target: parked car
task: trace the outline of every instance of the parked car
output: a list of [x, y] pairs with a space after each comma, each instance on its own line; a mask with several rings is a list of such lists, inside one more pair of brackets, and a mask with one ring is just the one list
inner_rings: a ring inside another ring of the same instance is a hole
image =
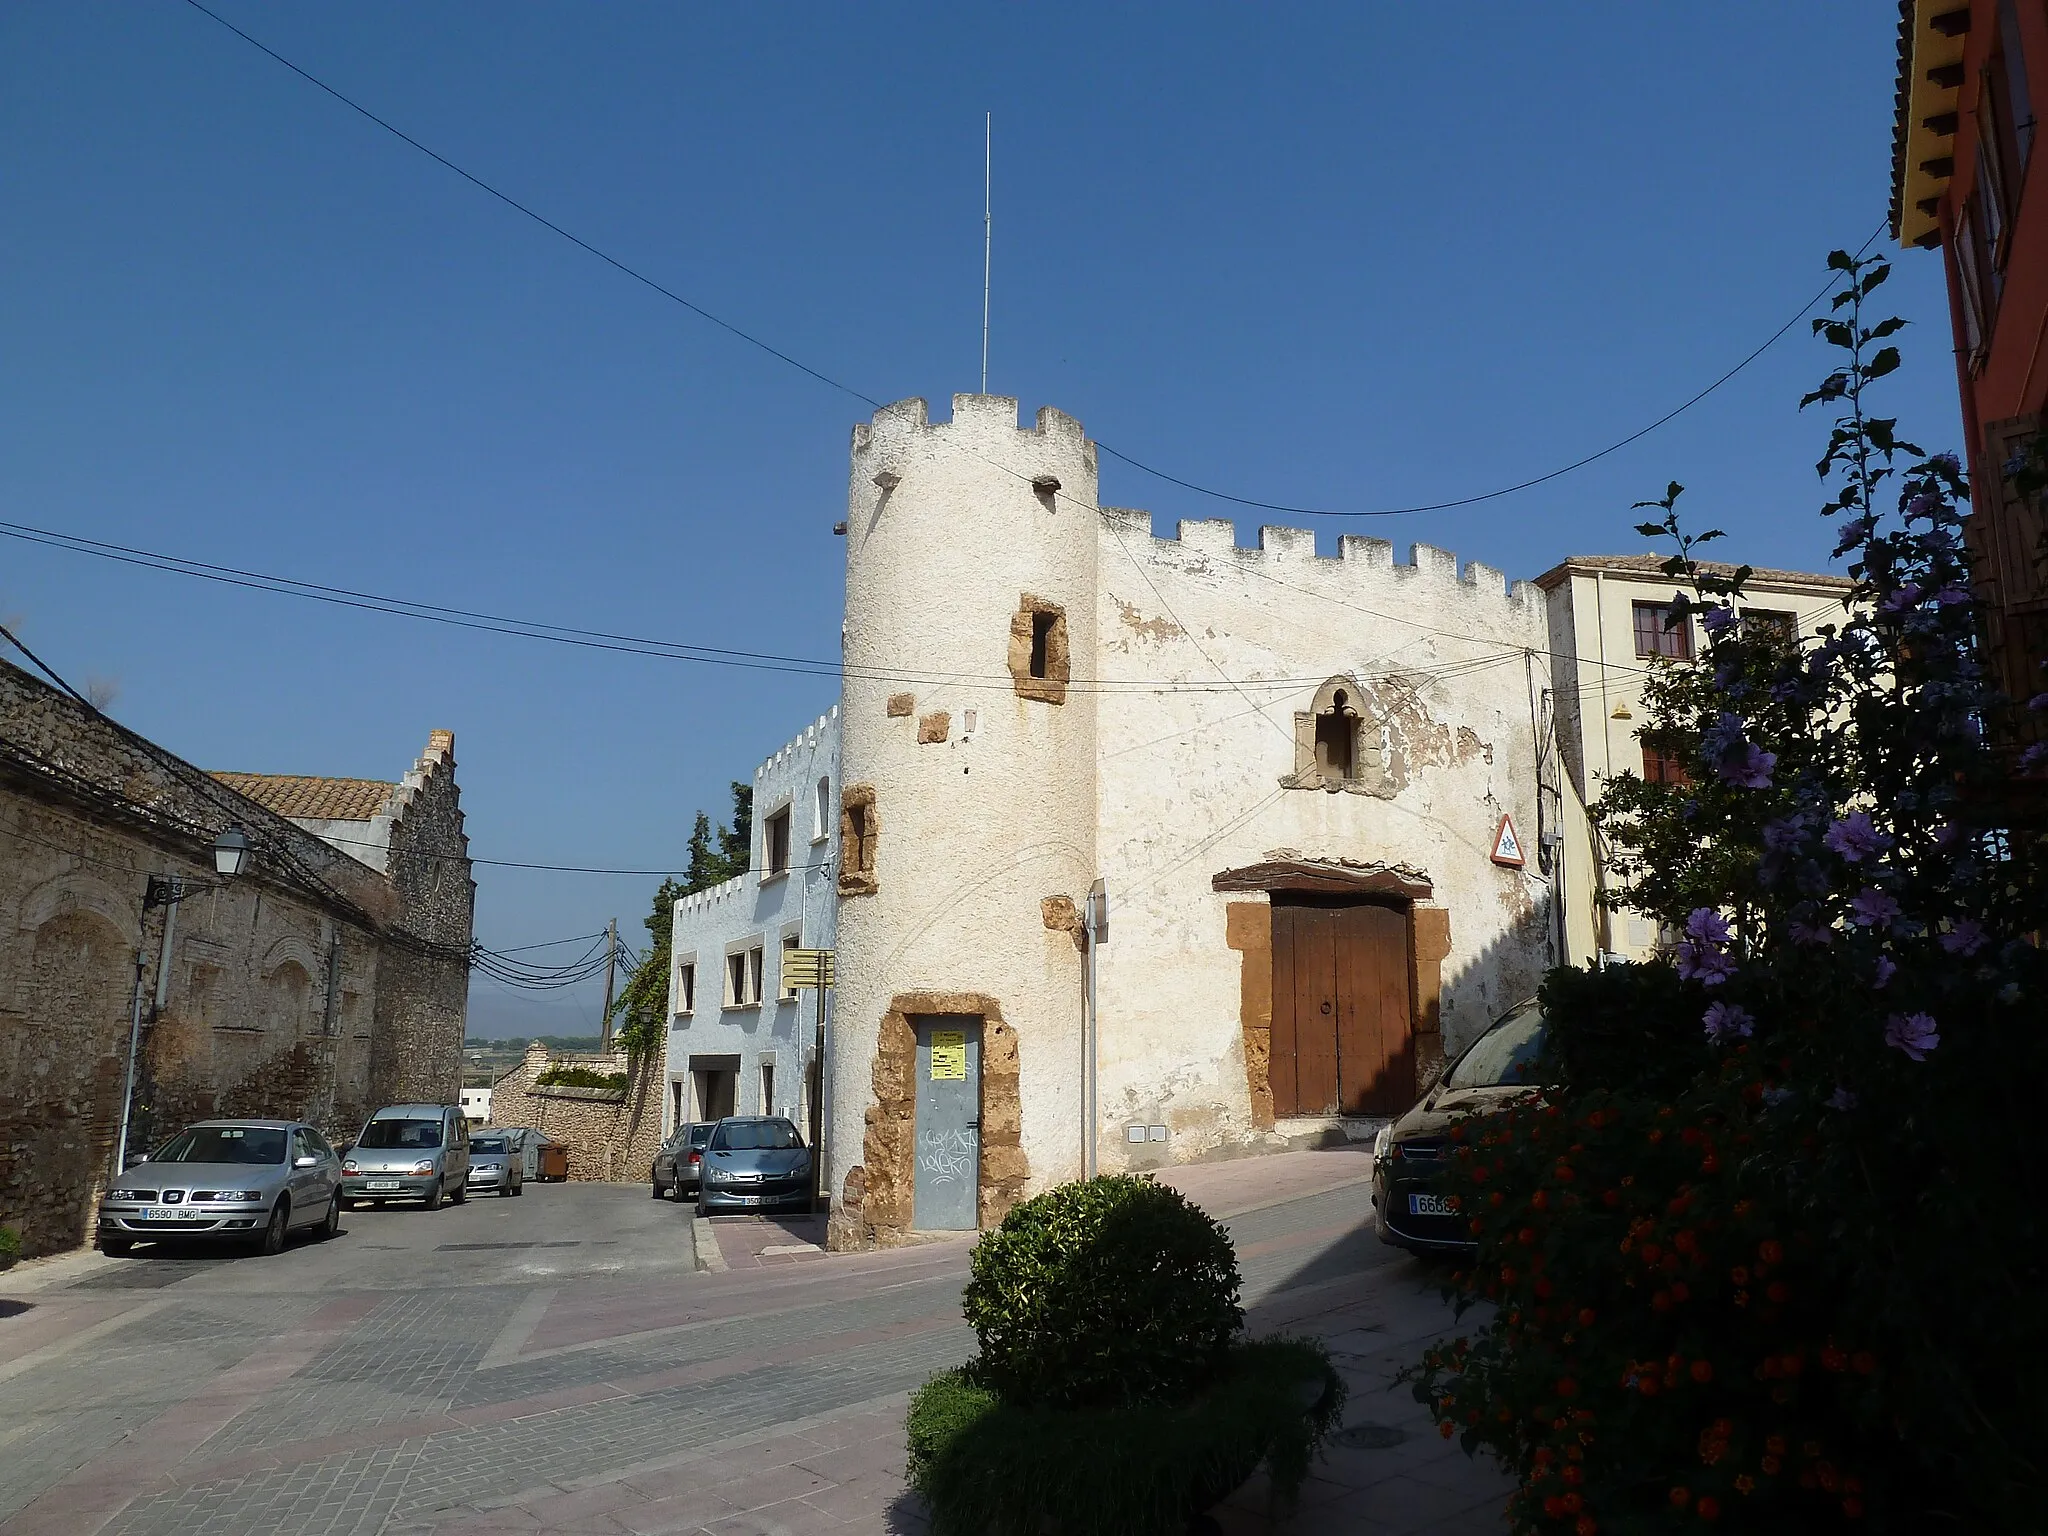
[[341, 1198], [345, 1209], [360, 1201], [379, 1207], [387, 1200], [419, 1200], [429, 1210], [438, 1209], [445, 1197], [459, 1203], [468, 1197], [469, 1135], [460, 1109], [452, 1105], [402, 1104], [379, 1109], [365, 1125], [348, 1157], [342, 1163]]
[[1457, 1121], [1494, 1113], [1540, 1086], [1536, 1072], [1542, 1051], [1544, 1022], [1538, 1003], [1532, 999], [1509, 1011], [1441, 1072], [1417, 1105], [1379, 1133], [1374, 1149], [1373, 1194], [1376, 1232], [1382, 1241], [1418, 1252], [1470, 1252], [1473, 1248], [1466, 1217], [1457, 1213], [1439, 1187], [1451, 1147], [1449, 1131]]
[[339, 1221], [341, 1162], [316, 1127], [286, 1120], [210, 1120], [190, 1126], [127, 1168], [102, 1199], [98, 1215], [99, 1246], [107, 1255], [126, 1255], [139, 1240], [232, 1240], [251, 1243], [267, 1255], [281, 1251], [291, 1229], [311, 1227], [322, 1238], [334, 1236]]
[[650, 1168], [653, 1198], [694, 1196], [699, 1193], [701, 1161], [715, 1122], [699, 1122], [682, 1125], [663, 1142]]
[[514, 1133], [485, 1129], [472, 1134], [469, 1145], [470, 1159], [466, 1182], [469, 1192], [494, 1193], [503, 1196], [518, 1196], [524, 1193], [524, 1158]]
[[781, 1117], [730, 1117], [714, 1123], [702, 1157], [698, 1215], [708, 1215], [721, 1210], [759, 1210], [808, 1207], [811, 1197], [811, 1156], [792, 1121]]

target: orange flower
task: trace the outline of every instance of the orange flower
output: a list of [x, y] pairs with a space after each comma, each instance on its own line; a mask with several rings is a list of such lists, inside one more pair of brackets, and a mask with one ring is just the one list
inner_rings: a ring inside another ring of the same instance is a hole
[[1447, 1440], [1455, 1434], [1455, 1427], [1453, 1423], [1447, 1420], [1439, 1423], [1439, 1434]]
[[1699, 1517], [1704, 1520], [1711, 1521], [1717, 1519], [1720, 1512], [1719, 1501], [1710, 1495], [1701, 1497], [1697, 1502], [1696, 1507]]
[[1782, 1464], [1778, 1456], [1766, 1455], [1760, 1461], [1761, 1470], [1768, 1475], [1776, 1475], [1781, 1469]]
[[1669, 1501], [1674, 1507], [1682, 1508], [1687, 1505], [1691, 1497], [1689, 1489], [1683, 1486], [1674, 1486], [1669, 1493]]
[[1842, 1508], [1844, 1516], [1852, 1520], [1860, 1518], [1863, 1512], [1863, 1506], [1861, 1500], [1855, 1497], [1847, 1497], [1842, 1502]]
[[1576, 1522], [1574, 1529], [1577, 1536], [1594, 1536], [1598, 1529], [1597, 1522], [1589, 1515], [1581, 1514]]
[[1712, 1380], [1713, 1374], [1713, 1368], [1710, 1361], [1703, 1359], [1692, 1361], [1690, 1368], [1691, 1377], [1695, 1382], [1703, 1384]]
[[1578, 1321], [1581, 1327], [1589, 1327], [1596, 1321], [1596, 1312], [1590, 1308], [1582, 1308], [1578, 1314]]
[[1761, 1261], [1766, 1264], [1777, 1265], [1783, 1261], [1783, 1246], [1776, 1239], [1767, 1239], [1759, 1245], [1758, 1253]]
[[1747, 1474], [1740, 1474], [1735, 1480], [1734, 1484], [1738, 1491], [1746, 1495], [1754, 1489], [1756, 1480]]
[[1750, 1278], [1748, 1269], [1743, 1266], [1737, 1266], [1730, 1270], [1731, 1281], [1738, 1286], [1743, 1286], [1748, 1284]]

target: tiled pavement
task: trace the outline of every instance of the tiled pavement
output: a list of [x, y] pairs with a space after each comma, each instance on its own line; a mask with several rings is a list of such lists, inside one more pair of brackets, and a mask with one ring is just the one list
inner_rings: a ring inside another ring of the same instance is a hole
[[[0, 1511], [8, 1534], [391, 1533], [409, 1536], [499, 1532], [915, 1533], [925, 1522], [902, 1486], [902, 1412], [910, 1388], [973, 1348], [957, 1310], [964, 1241], [858, 1257], [762, 1253], [806, 1241], [796, 1224], [717, 1223], [725, 1273], [606, 1268], [533, 1277], [501, 1269], [385, 1291], [349, 1290], [346, 1267], [324, 1288], [219, 1295], [205, 1273], [164, 1286], [46, 1285], [29, 1312], [0, 1319]], [[1498, 1531], [1503, 1484], [1437, 1437], [1393, 1375], [1447, 1324], [1425, 1269], [1369, 1237], [1360, 1154], [1332, 1151], [1175, 1170], [1171, 1180], [1229, 1222], [1239, 1251], [1252, 1327], [1323, 1335], [1354, 1390], [1346, 1421], [1379, 1426], [1390, 1448], [1328, 1451], [1291, 1518], [1274, 1524], [1260, 1483], [1241, 1491], [1219, 1515], [1228, 1531], [1476, 1533]], [[604, 1192], [571, 1185], [550, 1198], [601, 1201]], [[85, 1279], [119, 1280], [119, 1268], [100, 1265]], [[215, 1285], [248, 1286], [243, 1265]], [[378, 1234], [417, 1241], [395, 1222]], [[309, 1268], [347, 1243], [309, 1255]]]

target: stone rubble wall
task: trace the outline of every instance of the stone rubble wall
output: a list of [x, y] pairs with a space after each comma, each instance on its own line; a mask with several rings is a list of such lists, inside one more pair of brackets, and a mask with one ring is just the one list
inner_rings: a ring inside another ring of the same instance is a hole
[[492, 1123], [497, 1126], [534, 1128], [568, 1149], [568, 1176], [571, 1181], [636, 1182], [647, 1179], [662, 1139], [662, 1067], [659, 1059], [642, 1063], [624, 1092], [563, 1086], [538, 1088], [534, 1082], [552, 1066], [583, 1066], [599, 1072], [627, 1072], [630, 1068], [626, 1054], [551, 1056], [546, 1046], [534, 1041], [522, 1062], [493, 1082]]

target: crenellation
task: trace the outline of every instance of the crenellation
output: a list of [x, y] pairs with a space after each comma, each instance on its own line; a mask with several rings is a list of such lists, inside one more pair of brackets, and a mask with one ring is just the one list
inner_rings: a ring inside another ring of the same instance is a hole
[[1230, 519], [1205, 519], [1201, 520], [1182, 520], [1177, 523], [1176, 542], [1195, 552], [1213, 554], [1228, 554], [1236, 550], [1236, 526]]
[[1264, 525], [1259, 528], [1258, 553], [1293, 559], [1308, 559], [1316, 555], [1316, 538], [1313, 530], [1279, 525]]
[[1497, 594], [1506, 591], [1507, 580], [1505, 572], [1476, 561], [1466, 561], [1460, 578], [1463, 583], [1487, 592]]
[[1411, 546], [1411, 558], [1409, 563], [1419, 576], [1450, 582], [1458, 580], [1459, 559], [1455, 553], [1417, 542]]
[[1340, 559], [1372, 569], [1387, 570], [1392, 568], [1394, 546], [1390, 540], [1367, 536], [1346, 534], [1339, 537]]

